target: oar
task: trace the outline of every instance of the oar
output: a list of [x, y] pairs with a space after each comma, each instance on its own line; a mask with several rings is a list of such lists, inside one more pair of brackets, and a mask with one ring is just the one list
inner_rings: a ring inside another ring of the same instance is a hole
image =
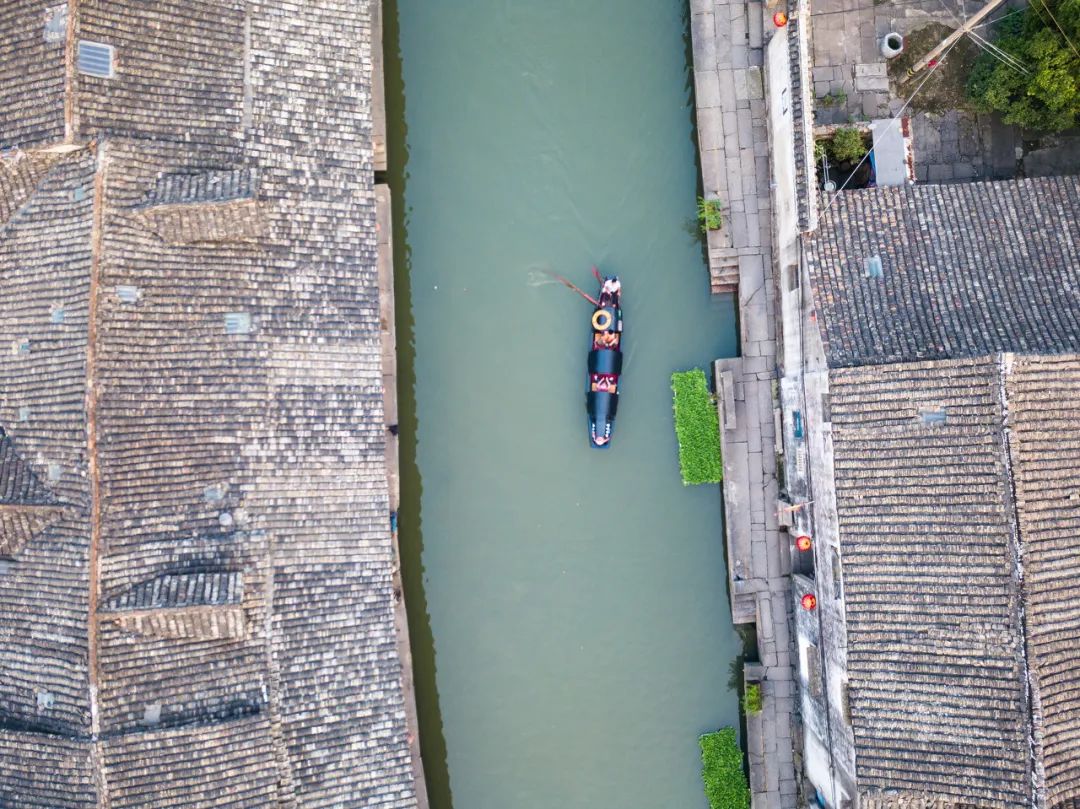
[[597, 268], [594, 264], [591, 268], [594, 276], [599, 283], [603, 284], [604, 280]]
[[590, 296], [567, 279], [550, 271], [544, 271], [550, 276], [561, 282], [566, 286], [579, 294], [595, 306], [599, 306], [598, 301]]

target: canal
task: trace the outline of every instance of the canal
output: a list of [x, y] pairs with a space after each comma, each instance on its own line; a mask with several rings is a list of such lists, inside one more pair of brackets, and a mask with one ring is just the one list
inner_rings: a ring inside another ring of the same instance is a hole
[[[413, 646], [423, 754], [433, 809], [694, 809], [704, 806], [697, 735], [738, 720], [737, 699], [729, 684], [739, 644], [728, 613], [719, 487], [684, 487], [680, 482], [671, 412], [670, 373], [736, 353], [735, 313], [730, 297], [712, 298], [694, 219], [697, 185], [686, 9], [671, 0], [389, 0], [385, 9], [391, 186], [394, 192], [402, 444], [401, 545]], [[589, 306], [545, 273], [555, 271], [591, 288], [590, 264], [622, 276], [626, 327], [623, 391], [613, 448], [603, 453], [587, 447], [583, 389]]]

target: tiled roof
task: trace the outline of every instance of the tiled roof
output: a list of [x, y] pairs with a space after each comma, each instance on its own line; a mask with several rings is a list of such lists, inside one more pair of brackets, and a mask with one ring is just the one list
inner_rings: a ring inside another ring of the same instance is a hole
[[1010, 448], [1023, 550], [1024, 587], [1028, 658], [1035, 701], [1039, 755], [1045, 771], [1048, 807], [1070, 799], [1080, 804], [1080, 564], [1080, 422], [1077, 418], [1077, 404], [1080, 400], [1080, 362], [1075, 356], [1063, 357], [1017, 357], [1005, 381], [1009, 404]]
[[[996, 352], [1049, 353], [1080, 350], [1080, 177], [1050, 177], [1024, 180], [866, 189], [841, 193], [821, 216], [818, 231], [804, 238], [815, 304], [830, 367], [932, 359], [983, 356]], [[881, 273], [868, 272], [868, 260], [880, 257]]]
[[894, 791], [990, 806], [1024, 807], [1038, 805], [1059, 806], [1080, 797], [1080, 617], [1075, 584], [1080, 577], [1080, 498], [1080, 424], [1073, 413], [1080, 396], [1080, 356], [1035, 357], [1006, 354], [974, 359], [932, 361], [834, 370], [830, 375], [832, 437], [847, 625], [850, 700], [859, 787], [867, 801], [885, 801]]
[[788, 0], [787, 5], [789, 20], [787, 26], [793, 126], [792, 134], [794, 150], [795, 186], [798, 226], [800, 233], [816, 228], [818, 201], [818, 192], [815, 162], [813, 158], [813, 84], [809, 72], [810, 61], [808, 54], [810, 46], [806, 26], [802, 23], [810, 18], [809, 5], [806, 0]]
[[[1026, 807], [1030, 788], [1027, 716], [1015, 558], [1001, 429], [1002, 419], [997, 361], [984, 359], [911, 364], [833, 371], [830, 386], [836, 490], [847, 620], [849, 693], [859, 787], [866, 792], [891, 789], [968, 799], [977, 805]], [[921, 414], [943, 411], [945, 424], [925, 424]]]
[[[20, 522], [0, 576], [0, 805], [41, 808], [86, 806], [313, 809], [356, 806], [405, 809], [416, 806], [395, 630], [383, 415], [371, 142], [369, 5], [346, 0], [173, 0], [78, 3], [79, 37], [115, 46], [117, 74], [109, 80], [76, 75], [67, 100], [72, 142], [56, 150], [59, 134], [21, 106], [27, 125], [9, 129], [9, 110], [0, 105], [0, 146], [12, 131], [27, 163], [0, 163], [1, 345], [6, 353], [0, 389], [0, 519], [46, 504], [60, 513], [48, 524]], [[19, 43], [42, 37], [45, 6], [18, 2]], [[0, 77], [9, 53], [0, 47]]]
[[204, 204], [221, 203], [245, 199], [254, 199], [258, 186], [257, 172], [250, 169], [214, 170], [188, 174], [170, 174], [159, 177], [153, 188], [147, 195], [143, 204], [147, 206]]

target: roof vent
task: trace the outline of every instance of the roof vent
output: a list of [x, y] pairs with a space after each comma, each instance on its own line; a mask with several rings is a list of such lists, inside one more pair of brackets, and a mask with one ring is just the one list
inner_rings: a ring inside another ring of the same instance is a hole
[[31, 413], [30, 407], [26, 406], [20, 406], [18, 409], [18, 422], [25, 422], [29, 421]]
[[45, 691], [36, 692], [36, 699], [38, 710], [47, 710], [52, 708], [56, 699], [52, 693]]
[[23, 339], [12, 341], [12, 354], [16, 356], [29, 354], [31, 349], [30, 343], [29, 339], [23, 338]]
[[62, 468], [60, 464], [55, 462], [50, 462], [47, 467], [47, 480], [51, 483], [55, 483], [60, 481], [62, 474]]
[[114, 77], [114, 46], [102, 43], [80, 40], [78, 44], [78, 50], [77, 65], [79, 72], [85, 75], [108, 79]]
[[936, 409], [924, 409], [920, 411], [920, 417], [923, 424], [927, 426], [937, 426], [944, 425], [947, 420], [947, 413], [945, 407], [941, 407]]
[[10, 560], [0, 559], [0, 576], [7, 575], [10, 571], [12, 567]]
[[162, 706], [156, 702], [155, 704], [149, 704], [144, 707], [144, 715], [141, 724], [149, 726], [157, 726], [160, 722], [161, 712]]
[[224, 315], [225, 330], [227, 334], [248, 334], [251, 330], [251, 314], [244, 312], [231, 312]]
[[66, 311], [63, 306], [53, 306], [50, 311], [50, 322], [53, 324], [61, 324], [65, 321]]
[[872, 278], [879, 279], [883, 277], [883, 264], [881, 258], [877, 255], [869, 256], [865, 261], [865, 273], [868, 278]]
[[121, 285], [116, 287], [116, 293], [121, 302], [126, 303], [137, 303], [141, 297], [141, 291], [137, 286], [127, 285]]

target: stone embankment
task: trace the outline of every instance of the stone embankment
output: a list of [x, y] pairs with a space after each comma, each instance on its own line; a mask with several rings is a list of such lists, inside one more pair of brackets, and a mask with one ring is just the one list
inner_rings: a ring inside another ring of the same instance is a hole
[[761, 682], [763, 711], [746, 719], [753, 809], [792, 809], [798, 800], [792, 736], [795, 689], [792, 648], [789, 538], [780, 526], [778, 456], [781, 451], [776, 400], [777, 332], [768, 118], [764, 81], [766, 8], [756, 0], [691, 0], [693, 45], [698, 130], [705, 196], [723, 201], [726, 221], [722, 230], [710, 232], [708, 254], [713, 292], [734, 292], [739, 310], [741, 356], [715, 363], [725, 478], [723, 486], [733, 621], [738, 624], [754, 623], [757, 629], [759, 662], [746, 664], [746, 682]]
[[[383, 412], [386, 425], [386, 465], [390, 512], [393, 516], [392, 535], [394, 558], [395, 625], [399, 657], [401, 661], [403, 692], [418, 809], [428, 809], [429, 804], [420, 749], [419, 730], [409, 633], [400, 568], [400, 555], [396, 519], [400, 503], [400, 469], [398, 423], [397, 369], [391, 192], [389, 185], [378, 183], [375, 187], [376, 210], [377, 262], [380, 312], [380, 332], [384, 402]], [[385, 83], [382, 37], [382, 0], [372, 0], [373, 48], [372, 116], [373, 170], [378, 174], [387, 170]]]

